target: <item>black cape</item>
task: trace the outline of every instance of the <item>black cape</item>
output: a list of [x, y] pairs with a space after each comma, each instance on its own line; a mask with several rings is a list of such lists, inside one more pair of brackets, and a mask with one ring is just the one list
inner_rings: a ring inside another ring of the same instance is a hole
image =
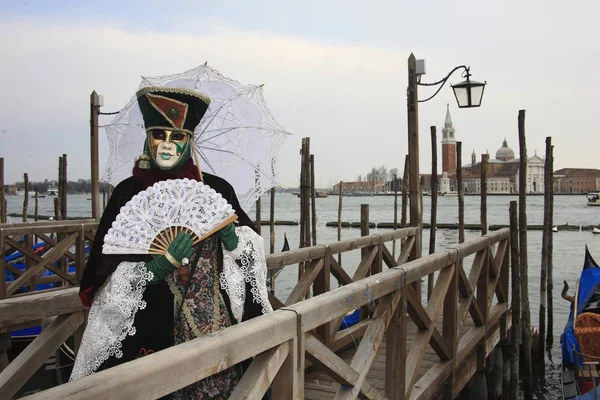
[[[146, 308], [137, 312], [135, 318], [136, 335], [127, 337], [122, 343], [123, 357], [119, 359], [112, 357], [107, 360], [100, 369], [102, 369], [131, 360], [139, 356], [140, 349], [157, 351], [173, 345], [174, 298], [165, 280], [147, 287], [143, 298], [147, 304]], [[152, 255], [102, 255], [102, 248], [105, 236], [122, 207], [135, 195], [147, 188], [139, 179], [134, 176], [123, 180], [114, 190], [101, 218], [90, 253], [82, 277], [80, 288], [80, 297], [84, 305], [90, 306], [94, 296], [109, 276], [122, 261], [139, 262], [152, 260]], [[233, 188], [226, 180], [211, 174], [203, 173], [204, 183], [222, 195], [234, 209], [237, 216], [239, 226], [248, 226], [256, 231], [255, 226], [241, 207]], [[247, 294], [244, 306], [243, 321], [263, 314], [261, 305], [253, 301], [253, 296]], [[227, 305], [232, 322], [236, 322], [231, 311], [229, 298], [224, 290], [220, 290]], [[222, 252], [218, 252], [219, 273], [222, 267]], [[251, 294], [251, 285], [246, 282], [246, 293]]]

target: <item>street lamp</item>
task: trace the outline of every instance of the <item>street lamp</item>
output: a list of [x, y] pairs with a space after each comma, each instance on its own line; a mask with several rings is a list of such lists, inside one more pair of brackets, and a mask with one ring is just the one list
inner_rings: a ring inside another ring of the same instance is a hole
[[425, 60], [417, 60], [417, 69], [416, 73], [417, 77], [417, 85], [424, 86], [439, 86], [435, 93], [427, 99], [419, 100], [419, 102], [426, 102], [436, 96], [453, 73], [458, 70], [463, 70], [462, 76], [467, 80], [456, 84], [451, 85], [459, 108], [470, 108], [479, 107], [481, 104], [485, 86], [487, 82], [483, 82], [472, 81], [470, 78], [470, 68], [464, 65], [458, 66], [451, 70], [446, 77], [439, 81], [431, 83], [424, 83], [420, 82], [421, 76], [425, 74]]
[[[419, 160], [418, 103], [429, 101], [437, 95], [453, 73], [459, 70], [463, 70], [462, 76], [467, 80], [452, 86], [459, 108], [467, 108], [480, 107], [486, 82], [482, 83], [470, 80], [470, 68], [463, 65], [455, 67], [442, 80], [431, 83], [421, 83], [421, 76], [425, 74], [425, 60], [417, 60], [412, 53], [408, 59], [407, 117], [408, 127], [409, 178], [410, 210], [410, 226], [421, 228], [416, 238], [416, 242], [410, 252], [410, 261], [421, 257], [421, 231], [422, 225], [421, 212]], [[418, 100], [418, 86], [440, 86], [433, 95], [423, 100]], [[415, 282], [416, 293], [420, 296], [420, 284]]]

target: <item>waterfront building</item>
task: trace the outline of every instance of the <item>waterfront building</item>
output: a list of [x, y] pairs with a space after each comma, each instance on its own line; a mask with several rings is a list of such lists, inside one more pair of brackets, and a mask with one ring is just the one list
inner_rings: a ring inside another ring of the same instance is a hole
[[600, 169], [573, 168], [565, 168], [554, 171], [554, 193], [586, 193], [600, 190]]

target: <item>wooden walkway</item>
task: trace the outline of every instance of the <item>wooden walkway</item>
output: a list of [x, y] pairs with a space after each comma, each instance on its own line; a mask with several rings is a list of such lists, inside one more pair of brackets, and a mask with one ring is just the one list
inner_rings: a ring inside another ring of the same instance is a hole
[[[334, 399], [337, 392], [341, 385], [335, 380], [324, 372], [317, 370], [306, 373], [304, 391], [304, 398], [308, 400], [327, 400]], [[386, 368], [386, 340], [385, 337], [365, 378], [374, 384], [372, 385], [381, 392], [385, 392]], [[440, 363], [440, 359], [432, 348], [428, 348], [425, 353], [421, 367], [417, 379], [424, 377], [432, 368]], [[408, 328], [407, 346], [411, 348], [418, 330], [415, 324], [411, 323]], [[352, 347], [340, 353], [340, 358], [349, 363], [350, 363], [356, 354], [356, 347]], [[488, 352], [493, 349], [499, 342], [500, 337], [498, 329], [488, 342]], [[465, 325], [461, 335], [462, 338], [474, 325], [470, 319]], [[415, 385], [414, 390], [421, 393], [426, 388]], [[506, 329], [510, 329], [510, 319]], [[438, 323], [436, 327], [441, 328], [441, 323]], [[465, 379], [465, 372], [463, 371], [463, 379]]]
[[[485, 367], [487, 357], [498, 343], [506, 338], [511, 322], [508, 306], [509, 284], [509, 230], [503, 229], [420, 259], [408, 261], [419, 240], [418, 229], [413, 227], [333, 243], [269, 255], [266, 261], [270, 269], [302, 266], [302, 274], [287, 298], [270, 297], [275, 312], [28, 397], [32, 399], [156, 399], [250, 358], [252, 362], [230, 399], [259, 399], [270, 387], [273, 399], [354, 399], [358, 397], [372, 399], [427, 399], [436, 397], [455, 398], [475, 372]], [[47, 318], [47, 327], [21, 355], [0, 372], [0, 398], [11, 398], [68, 337], [73, 336], [76, 350], [85, 322], [85, 310], [77, 296], [77, 287], [68, 288], [72, 280], [79, 278], [83, 260], [80, 250], [93, 235], [93, 227], [86, 224], [67, 224], [62, 230], [63, 236], [54, 242], [51, 256], [35, 259], [16, 284], [5, 285], [0, 302], [0, 336], [11, 330], [38, 324]], [[62, 272], [65, 288], [41, 293], [17, 294], [17, 285], [37, 282], [39, 273], [62, 255], [78, 263], [76, 273]], [[16, 245], [16, 237], [26, 230], [29, 236], [42, 235], [48, 239], [49, 226], [0, 228], [0, 246]], [[342, 331], [337, 330], [344, 315], [358, 308], [363, 318], [355, 325]], [[421, 295], [420, 281], [434, 274], [434, 289], [428, 299]], [[77, 244], [77, 254], [68, 253], [71, 243]], [[337, 254], [342, 254], [343, 268], [338, 262]], [[393, 242], [399, 251], [394, 257]], [[0, 259], [0, 272], [4, 272], [4, 265]], [[331, 284], [332, 277], [341, 287]], [[304, 300], [310, 292], [314, 297]]]

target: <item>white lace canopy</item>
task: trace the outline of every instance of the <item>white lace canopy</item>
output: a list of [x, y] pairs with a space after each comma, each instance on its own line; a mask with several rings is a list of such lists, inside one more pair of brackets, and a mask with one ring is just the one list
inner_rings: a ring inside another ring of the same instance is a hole
[[[268, 108], [262, 92], [262, 85], [245, 85], [224, 76], [210, 66], [205, 64], [180, 74], [143, 78], [139, 88], [154, 86], [181, 87], [199, 91], [210, 97], [212, 101], [204, 117], [194, 132], [194, 143], [200, 154], [202, 170], [219, 176], [232, 184], [243, 208], [247, 213], [255, 200], [276, 184], [276, 158], [283, 141], [289, 133], [276, 121]], [[105, 128], [109, 140], [110, 152], [108, 163], [102, 179], [115, 185], [130, 175], [135, 161], [142, 153], [145, 136], [142, 116], [134, 96], [115, 118]]]

